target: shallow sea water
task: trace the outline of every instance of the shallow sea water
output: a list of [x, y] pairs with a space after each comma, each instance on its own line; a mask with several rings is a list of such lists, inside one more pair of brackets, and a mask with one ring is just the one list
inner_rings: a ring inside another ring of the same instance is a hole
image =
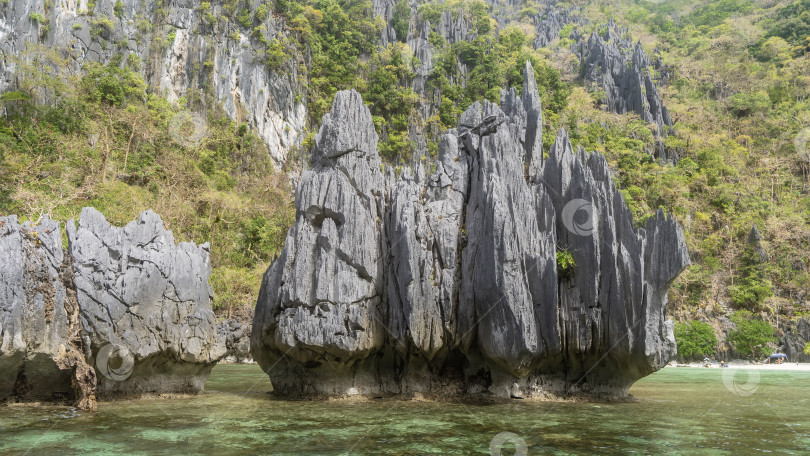
[[257, 365], [219, 365], [214, 370], [201, 397], [135, 400], [100, 403], [98, 412], [81, 412], [69, 407], [45, 406], [0, 406], [0, 454], [44, 455], [85, 454], [115, 455], [132, 454], [416, 455], [565, 454], [810, 454], [810, 372], [748, 371], [725, 369], [667, 368], [638, 382], [630, 391], [639, 400], [625, 403], [567, 403], [514, 401], [504, 404], [439, 403], [390, 401], [350, 402], [293, 402], [278, 400], [269, 395], [270, 383]]

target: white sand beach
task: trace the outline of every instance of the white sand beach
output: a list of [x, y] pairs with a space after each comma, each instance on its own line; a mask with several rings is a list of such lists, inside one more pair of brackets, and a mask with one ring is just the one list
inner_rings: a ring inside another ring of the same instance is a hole
[[[753, 363], [749, 361], [739, 360], [733, 360], [726, 363], [729, 369], [747, 369], [783, 371], [806, 371], [810, 372], [810, 363], [801, 363], [789, 362], [782, 364], [768, 364], [760, 362]], [[718, 364], [712, 364], [708, 368], [703, 366], [703, 363], [697, 362], [689, 363], [669, 364], [666, 368], [689, 368], [716, 369], [720, 368]]]

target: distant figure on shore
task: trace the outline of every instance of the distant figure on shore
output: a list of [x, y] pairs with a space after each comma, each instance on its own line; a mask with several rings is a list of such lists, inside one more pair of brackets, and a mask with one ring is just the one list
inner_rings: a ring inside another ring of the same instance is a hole
[[766, 361], [766, 363], [771, 364], [775, 362], [777, 364], [784, 364], [788, 362], [787, 356], [783, 353], [775, 353], [771, 355], [770, 355]]

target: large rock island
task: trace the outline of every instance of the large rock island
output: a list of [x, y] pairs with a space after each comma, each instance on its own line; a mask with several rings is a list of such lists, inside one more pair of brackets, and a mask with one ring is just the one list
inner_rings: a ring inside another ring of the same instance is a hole
[[632, 383], [662, 367], [676, 353], [671, 321], [666, 320], [667, 289], [690, 262], [682, 233], [675, 220], [659, 211], [643, 228], [634, 228], [632, 216], [612, 181], [604, 156], [574, 149], [563, 130], [545, 158], [542, 149], [542, 112], [532, 67], [527, 63], [521, 96], [514, 89], [502, 91], [500, 107], [489, 102], [475, 103], [461, 117], [458, 129], [447, 132], [441, 141], [438, 160], [428, 172], [423, 165], [397, 172], [381, 165], [372, 117], [357, 91], [338, 92], [331, 112], [325, 116], [311, 153], [312, 168], [304, 173], [296, 193], [297, 218], [282, 251], [265, 274], [255, 312], [251, 342], [253, 356], [270, 377], [276, 392], [287, 397], [404, 394], [419, 393], [438, 396], [543, 397], [575, 394], [625, 396]]

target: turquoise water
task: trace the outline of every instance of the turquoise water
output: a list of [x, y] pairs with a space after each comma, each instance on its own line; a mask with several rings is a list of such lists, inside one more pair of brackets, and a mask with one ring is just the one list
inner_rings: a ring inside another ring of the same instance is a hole
[[639, 401], [626, 403], [544, 403], [516, 401], [497, 405], [384, 401], [358, 402], [291, 402], [275, 400], [266, 393], [271, 385], [257, 366], [220, 365], [215, 368], [202, 397], [136, 400], [100, 404], [97, 413], [80, 412], [68, 407], [42, 407], [22, 406], [0, 407], [0, 454], [60, 455], [65, 454], [189, 454], [418, 455], [422, 454], [481, 455], [498, 454], [548, 454], [810, 454], [810, 372], [759, 371], [749, 378], [745, 372], [719, 369], [667, 368], [637, 383], [630, 391]]

